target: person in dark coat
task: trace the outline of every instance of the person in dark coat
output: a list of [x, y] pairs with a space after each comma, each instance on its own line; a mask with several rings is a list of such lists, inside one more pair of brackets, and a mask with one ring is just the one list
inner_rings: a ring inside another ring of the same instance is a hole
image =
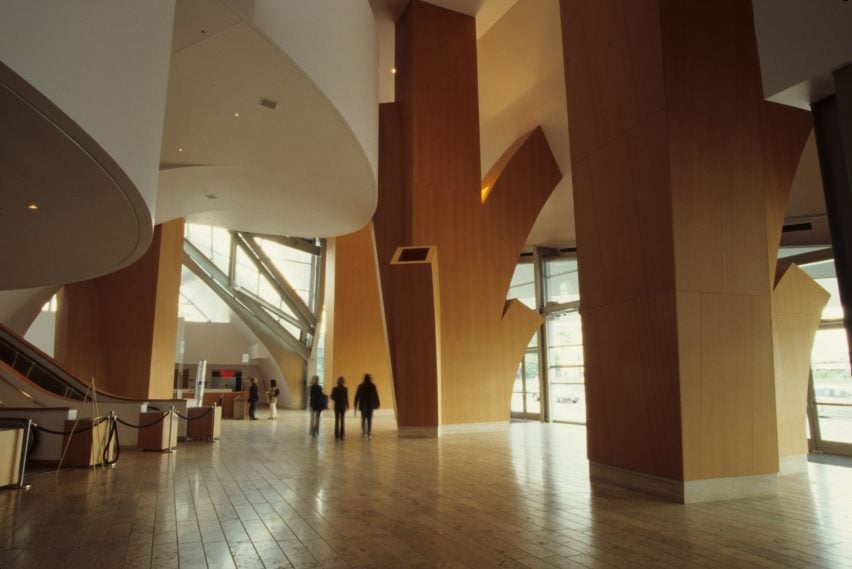
[[311, 420], [310, 433], [313, 438], [318, 437], [321, 412], [327, 407], [327, 397], [323, 392], [321, 387], [318, 383], [318, 376], [313, 376], [311, 380], [311, 385], [309, 395], [309, 405], [311, 416]]
[[348, 399], [348, 390], [345, 386], [345, 381], [342, 376], [337, 379], [337, 386], [331, 391], [331, 398], [334, 403], [335, 423], [335, 438], [339, 440], [343, 440], [345, 436], [345, 427], [344, 423], [345, 417], [345, 413], [349, 406]]
[[370, 374], [365, 374], [362, 382], [357, 389], [354, 400], [354, 407], [361, 412], [362, 418], [361, 422], [362, 434], [362, 438], [372, 438], [371, 432], [373, 412], [375, 409], [380, 407], [380, 403], [378, 393], [376, 387], [372, 382]]
[[258, 393], [258, 389], [257, 385], [256, 378], [251, 378], [251, 382], [249, 390], [249, 416], [252, 421], [257, 419], [255, 415], [257, 402], [259, 398]]

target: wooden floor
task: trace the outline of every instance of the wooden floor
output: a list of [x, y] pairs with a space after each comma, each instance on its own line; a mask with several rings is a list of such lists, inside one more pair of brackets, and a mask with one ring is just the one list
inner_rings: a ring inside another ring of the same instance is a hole
[[32, 490], [0, 492], [0, 568], [195, 567], [509, 568], [651, 567], [822, 568], [852, 567], [852, 469], [812, 463], [808, 473], [781, 477], [781, 497], [681, 506], [613, 488], [589, 490], [582, 426], [512, 423], [508, 432], [446, 436], [439, 440], [398, 440], [390, 418], [380, 418], [372, 440], [361, 439], [355, 421], [345, 442], [335, 442], [331, 432], [332, 417], [326, 412], [319, 441], [309, 438], [306, 414], [284, 411], [279, 421], [225, 421], [221, 443], [183, 443], [174, 455], [123, 451], [117, 469], [71, 470], [34, 477]]

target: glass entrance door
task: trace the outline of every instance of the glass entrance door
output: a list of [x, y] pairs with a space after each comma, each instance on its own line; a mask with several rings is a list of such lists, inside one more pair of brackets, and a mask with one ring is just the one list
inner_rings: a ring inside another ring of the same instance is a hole
[[852, 456], [852, 379], [850, 375], [848, 349], [845, 329], [841, 326], [821, 329], [817, 332], [812, 355], [812, 379], [809, 397], [809, 409], [811, 449], [821, 452]]
[[586, 418], [583, 349], [581, 321], [578, 310], [572, 309], [548, 314], [546, 319], [547, 325], [548, 351], [547, 359], [549, 388], [552, 421], [585, 424]]
[[539, 362], [537, 348], [526, 350], [523, 359], [519, 366], [514, 385], [512, 397], [511, 418], [534, 420], [541, 420], [541, 401], [539, 367]]

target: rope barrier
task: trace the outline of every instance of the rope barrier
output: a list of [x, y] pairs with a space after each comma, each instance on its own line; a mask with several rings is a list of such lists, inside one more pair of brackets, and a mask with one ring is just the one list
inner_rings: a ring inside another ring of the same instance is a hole
[[[151, 427], [161, 422], [172, 413], [181, 419], [188, 421], [198, 420], [205, 417], [213, 411], [213, 407], [208, 407], [206, 411], [195, 417], [185, 416], [175, 410], [164, 412], [162, 416], [148, 424], [140, 425], [133, 424], [123, 420], [117, 416], [114, 416], [114, 421], [130, 428], [139, 429]], [[88, 431], [99, 425], [105, 421], [109, 420], [109, 417], [100, 417], [93, 423], [84, 427], [72, 429], [71, 431], [55, 431], [39, 425], [34, 425], [33, 428], [48, 434], [67, 436]]]
[[201, 419], [209, 414], [213, 411], [213, 407], [207, 407], [206, 411], [196, 417], [191, 417], [185, 416], [174, 410], [174, 413], [181, 419], [187, 421], [191, 421]]
[[[104, 465], [111, 465], [117, 463], [120, 453], [118, 422], [130, 428], [139, 429], [149, 428], [163, 421], [173, 413], [179, 418], [188, 421], [200, 420], [213, 411], [214, 407], [208, 407], [204, 412], [195, 417], [184, 416], [173, 408], [169, 411], [165, 412], [157, 419], [148, 424], [138, 425], [122, 420], [112, 411], [108, 417], [100, 417], [94, 420], [88, 425], [78, 428], [76, 424], [70, 431], [60, 431], [49, 429], [43, 426], [33, 423], [32, 426], [30, 447], [34, 446], [35, 441], [38, 431], [48, 434], [60, 436], [69, 436], [89, 431], [106, 421], [110, 422], [108, 429], [107, 440], [103, 450], [102, 460]], [[115, 449], [114, 456], [110, 458], [111, 448]], [[29, 448], [26, 455], [29, 455], [33, 448]]]
[[171, 414], [171, 411], [162, 414], [162, 416], [150, 423], [145, 425], [136, 425], [128, 422], [121, 419], [116, 416], [115, 420], [119, 423], [128, 427], [137, 429], [141, 429], [150, 427], [162, 422], [165, 418]]

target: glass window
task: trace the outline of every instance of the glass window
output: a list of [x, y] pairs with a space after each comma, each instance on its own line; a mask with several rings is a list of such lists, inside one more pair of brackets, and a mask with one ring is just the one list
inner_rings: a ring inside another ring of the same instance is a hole
[[240, 287], [252, 293], [257, 294], [259, 287], [259, 281], [260, 275], [258, 269], [246, 253], [239, 246], [236, 250], [235, 277], [235, 284]]
[[507, 298], [510, 299], [514, 298], [519, 300], [528, 307], [534, 310], [537, 310], [535, 295], [534, 276], [534, 265], [531, 263], [521, 263], [516, 266], [511, 282]]
[[301, 250], [291, 248], [270, 240], [258, 238], [257, 241], [264, 252], [275, 265], [278, 270], [300, 297], [305, 304], [310, 305], [310, 293], [312, 285], [312, 265], [314, 256]]
[[223, 273], [227, 274], [229, 270], [230, 246], [231, 236], [229, 230], [222, 228], [196, 224], [187, 223], [185, 226], [185, 237], [220, 269]]
[[819, 278], [814, 280], [832, 294], [822, 313], [822, 319], [827, 320], [842, 319], [844, 315], [843, 308], [840, 301], [839, 291], [836, 277], [831, 277], [827, 278]]
[[183, 267], [181, 273], [181, 280], [178, 310], [178, 315], [190, 322], [229, 322], [231, 313], [227, 305], [200, 279], [187, 268]]
[[580, 297], [579, 292], [578, 269], [576, 258], [547, 259], [544, 265], [545, 287], [545, 297], [548, 304], [553, 303], [559, 304], [578, 301]]
[[849, 355], [846, 331], [843, 327], [819, 330], [816, 335], [812, 357], [814, 393], [819, 419], [820, 435], [823, 440], [847, 443], [852, 443], [852, 377], [850, 373]]
[[548, 377], [550, 389], [552, 420], [580, 423], [585, 423], [586, 419], [583, 352], [581, 319], [578, 311], [566, 311], [549, 315], [547, 319], [548, 365]]

